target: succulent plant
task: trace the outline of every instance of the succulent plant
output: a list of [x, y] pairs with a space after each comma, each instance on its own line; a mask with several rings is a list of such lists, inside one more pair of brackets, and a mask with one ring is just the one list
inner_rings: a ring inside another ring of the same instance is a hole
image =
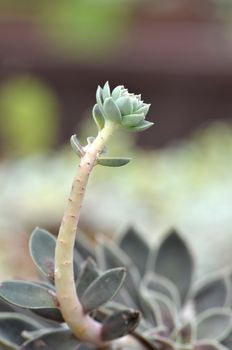
[[[231, 296], [231, 275], [229, 270], [206, 278], [199, 282], [194, 282], [194, 260], [191, 252], [179, 234], [173, 230], [169, 232], [156, 249], [151, 248], [134, 229], [129, 228], [118, 243], [107, 240], [94, 246], [86, 237], [81, 235], [76, 243], [74, 265], [76, 289], [84, 309], [91, 317], [102, 323], [102, 336], [105, 341], [111, 341], [110, 349], [168, 349], [172, 350], [179, 349], [214, 350], [231, 349], [232, 327]], [[79, 340], [75, 337], [63, 320], [55, 294], [54, 279], [55, 237], [45, 230], [38, 228], [33, 231], [30, 240], [30, 254], [43, 279], [35, 282], [23, 281], [6, 281], [1, 284], [0, 295], [2, 302], [0, 316], [0, 348], [28, 350], [43, 349], [73, 350], [78, 349], [88, 350], [101, 348]], [[122, 343], [113, 340], [128, 333], [132, 336]]]
[[[72, 146], [77, 155], [81, 158], [61, 224], [57, 240], [48, 232], [39, 228], [35, 229], [30, 238], [30, 255], [44, 278], [39, 281], [5, 281], [0, 284], [0, 295], [4, 310], [0, 316], [0, 345], [5, 349], [33, 350], [42, 348], [47, 349], [70, 350], [107, 349], [124, 350], [135, 349], [179, 349], [214, 350], [230, 344], [232, 321], [230, 306], [231, 300], [231, 282], [229, 273], [198, 286], [193, 286], [193, 259], [191, 253], [179, 235], [174, 231], [167, 236], [156, 251], [151, 249], [133, 229], [129, 229], [120, 241], [118, 246], [112, 242], [104, 241], [94, 249], [82, 239], [76, 239], [80, 213], [89, 176], [95, 165], [120, 166], [127, 164], [129, 160], [124, 158], [106, 158], [101, 156], [106, 152], [105, 145], [112, 133], [120, 127], [140, 131], [149, 127], [144, 118], [149, 106], [120, 86], [111, 92], [107, 82], [103, 89], [97, 88], [97, 106], [100, 112], [96, 117], [96, 106], [93, 115], [99, 129], [97, 137], [89, 137], [87, 146], [82, 146], [75, 135], [71, 139]], [[142, 121], [137, 117], [141, 111]]]
[[144, 131], [154, 124], [153, 123], [146, 121], [145, 118], [150, 108], [150, 104], [144, 103], [141, 99], [141, 95], [136, 95], [133, 93], [129, 93], [127, 89], [122, 85], [115, 87], [111, 93], [110, 87], [108, 81], [102, 89], [99, 85], [97, 90], [96, 97], [97, 102], [93, 109], [93, 116], [96, 123], [101, 130], [104, 125], [106, 120], [110, 120], [116, 123], [121, 125], [125, 130], [135, 132], [140, 131]]

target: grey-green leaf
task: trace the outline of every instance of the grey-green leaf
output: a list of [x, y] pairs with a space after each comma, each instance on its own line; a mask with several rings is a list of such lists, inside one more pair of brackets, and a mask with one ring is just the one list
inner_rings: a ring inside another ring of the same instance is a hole
[[97, 164], [104, 166], [113, 167], [119, 167], [123, 166], [127, 164], [131, 161], [131, 158], [126, 158], [108, 157], [99, 157], [97, 160]]
[[20, 350], [53, 350], [57, 349], [62, 350], [76, 350], [80, 342], [69, 330], [55, 330], [57, 331], [50, 332], [31, 340], [25, 342]]
[[122, 250], [129, 256], [131, 260], [138, 269], [141, 275], [142, 276], [143, 276], [146, 268], [146, 264], [147, 258], [149, 254], [149, 250], [148, 246], [144, 240], [142, 238], [133, 228], [129, 228], [126, 232], [122, 237], [120, 243], [119, 243]]
[[149, 104], [144, 104], [143, 106], [136, 110], [136, 113], [138, 114], [142, 113], [145, 117], [146, 116], [148, 112], [151, 105]]
[[230, 296], [229, 298], [231, 286], [229, 282], [226, 277], [224, 278], [220, 276], [219, 277], [211, 279], [204, 280], [195, 290], [193, 297], [195, 309], [197, 313], [199, 313], [205, 310], [215, 307], [222, 307], [229, 306], [230, 300]]
[[102, 96], [104, 101], [108, 96], [109, 98], [111, 94], [110, 89], [109, 82], [107, 81], [103, 87], [102, 92]]
[[77, 138], [77, 136], [76, 135], [72, 135], [70, 139], [70, 143], [72, 148], [77, 155], [81, 158], [84, 154], [84, 151], [82, 146]]
[[80, 299], [81, 299], [85, 291], [88, 287], [99, 275], [96, 264], [93, 259], [89, 257], [84, 263], [84, 264], [81, 269], [80, 274], [77, 281], [77, 293]]
[[188, 248], [186, 244], [183, 240], [175, 230], [172, 230], [161, 243], [156, 256], [154, 269], [155, 273], [165, 277], [171, 281], [177, 286], [182, 301], [183, 303], [189, 291], [191, 284], [192, 280], [193, 268], [193, 259], [191, 253]]
[[203, 341], [199, 341], [194, 344], [193, 350], [227, 350], [229, 349], [225, 346], [224, 346], [216, 341], [205, 340]]
[[27, 308], [31, 309], [36, 308], [55, 308], [54, 299], [52, 295], [53, 291], [49, 291], [49, 289], [41, 285], [35, 283], [23, 281], [7, 281], [1, 283], [0, 288], [0, 297], [12, 304], [23, 308]]
[[54, 261], [56, 241], [55, 237], [47, 231], [38, 227], [32, 232], [30, 239], [29, 244], [30, 255], [38, 269], [50, 280], [54, 280]]
[[104, 113], [107, 119], [116, 123], [120, 123], [121, 121], [121, 114], [119, 109], [115, 103], [112, 97], [109, 97], [105, 99], [103, 107], [104, 109]]
[[118, 98], [116, 102], [117, 105], [120, 110], [122, 116], [130, 115], [133, 111], [133, 107], [131, 99], [129, 96], [123, 96], [119, 98]]
[[81, 298], [81, 302], [86, 313], [92, 311], [96, 309], [110, 300], [114, 297], [121, 287], [124, 280], [125, 280], [126, 274], [125, 268], [116, 268], [107, 271], [100, 276], [91, 283]]
[[104, 116], [103, 115], [100, 109], [98, 104], [95, 104], [93, 108], [92, 113], [94, 120], [98, 128], [98, 130], [99, 130], [103, 129], [105, 122]]
[[115, 87], [112, 92], [112, 94], [111, 94], [113, 99], [115, 100], [119, 98], [121, 94], [123, 86], [122, 85], [118, 85], [120, 86]]
[[219, 308], [210, 309], [203, 312], [198, 316], [197, 321], [197, 340], [208, 339], [212, 340], [223, 341], [228, 336], [231, 331], [232, 327], [232, 315], [231, 310]]
[[138, 114], [139, 113], [135, 114], [127, 115], [123, 117], [122, 118], [122, 125], [126, 127], [135, 127], [141, 123], [144, 119], [144, 114], [142, 113]]
[[179, 294], [176, 286], [168, 279], [163, 276], [161, 276], [152, 272], [148, 272], [145, 276], [143, 280], [143, 283], [145, 287], [149, 290], [154, 292], [155, 293], [160, 293], [165, 296], [169, 298], [169, 300], [173, 302], [177, 309], [180, 309], [181, 305], [181, 302]]
[[141, 132], [146, 130], [151, 127], [154, 123], [152, 122], [148, 122], [150, 121], [143, 120], [139, 125], [132, 127], [127, 127], [123, 126], [124, 129], [130, 132]]
[[24, 342], [24, 338], [22, 336], [22, 332], [26, 330], [27, 331], [33, 331], [38, 329], [41, 327], [40, 323], [25, 315], [12, 312], [0, 312], [0, 345], [7, 349], [17, 349]]
[[102, 340], [104, 341], [108, 341], [116, 339], [121, 337], [131, 332], [135, 329], [138, 324], [140, 315], [138, 311], [134, 310], [122, 310], [124, 311], [119, 311], [109, 316], [103, 323], [101, 335]]

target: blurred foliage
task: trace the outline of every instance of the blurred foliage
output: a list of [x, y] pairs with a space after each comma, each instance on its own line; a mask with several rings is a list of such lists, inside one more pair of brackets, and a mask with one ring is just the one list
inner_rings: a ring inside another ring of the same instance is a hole
[[28, 0], [17, 1], [13, 0], [0, 0], [0, 9], [6, 13], [16, 12], [18, 16], [31, 16], [36, 22], [46, 32], [46, 40], [51, 40], [57, 49], [61, 49], [70, 54], [77, 54], [80, 56], [93, 53], [98, 54], [102, 54], [105, 49], [116, 49], [117, 45], [125, 34], [125, 30], [129, 24], [133, 9], [138, 2], [134, 0], [119, 0], [115, 1], [101, 0], [73, 0], [41, 1], [37, 2]]
[[0, 91], [0, 138], [2, 141], [5, 153], [9, 155], [14, 155], [21, 156], [36, 152], [41, 152], [51, 147], [56, 140], [58, 123], [57, 119], [58, 109], [58, 102], [55, 96], [48, 86], [40, 80], [31, 76], [15, 76], [1, 82]]
[[[201, 267], [204, 271], [212, 269], [212, 264], [217, 264], [225, 265], [231, 262], [231, 246], [232, 242], [231, 229], [232, 209], [231, 205], [232, 191], [232, 125], [220, 123], [214, 123], [209, 127], [194, 133], [189, 140], [172, 145], [164, 149], [152, 151], [137, 149], [133, 145], [133, 139], [128, 139], [126, 133], [114, 136], [109, 151], [110, 155], [131, 156], [135, 159], [123, 169], [105, 169], [101, 167], [96, 167], [87, 192], [82, 214], [81, 226], [91, 231], [95, 231], [108, 233], [119, 232], [128, 225], [132, 224], [138, 227], [145, 235], [149, 241], [155, 241], [160, 237], [161, 233], [174, 226], [181, 230], [188, 238], [199, 255], [198, 260]], [[3, 162], [0, 166], [0, 187], [2, 188], [0, 200], [0, 220], [11, 221], [12, 210], [14, 214], [14, 219], [31, 227], [38, 225], [49, 227], [58, 226], [69, 190], [72, 178], [76, 170], [78, 159], [69, 149], [60, 150], [52, 157], [44, 156], [28, 158], [24, 160]], [[214, 254], [214, 260], [209, 259], [211, 266], [208, 266], [209, 260], [205, 259], [206, 254]]]
[[42, 10], [41, 15], [42, 22], [48, 29], [48, 36], [52, 37], [56, 44], [58, 46], [79, 55], [92, 52], [101, 54], [103, 50], [110, 47], [114, 48], [125, 31], [130, 17], [132, 1], [127, 1], [87, 0], [71, 0], [67, 1], [63, 0], [48, 3]]

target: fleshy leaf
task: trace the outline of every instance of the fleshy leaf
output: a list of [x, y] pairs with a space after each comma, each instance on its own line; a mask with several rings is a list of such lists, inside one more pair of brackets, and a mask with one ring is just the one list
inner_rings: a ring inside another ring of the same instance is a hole
[[22, 336], [22, 332], [26, 330], [29, 331], [33, 331], [39, 329], [41, 326], [39, 322], [37, 322], [31, 318], [22, 314], [6, 312], [0, 312], [0, 345], [7, 349], [16, 349], [24, 342], [24, 338]]
[[180, 309], [181, 303], [179, 294], [176, 286], [168, 279], [152, 272], [148, 272], [145, 276], [143, 280], [143, 283], [145, 287], [149, 290], [154, 292], [155, 293], [159, 293], [169, 298], [169, 300], [173, 302], [177, 309]]
[[154, 123], [152, 122], [148, 122], [150, 121], [143, 120], [139, 125], [132, 127], [127, 127], [123, 126], [124, 129], [130, 132], [141, 132], [146, 130], [151, 127]]
[[121, 249], [129, 256], [131, 260], [138, 269], [141, 275], [142, 277], [144, 273], [146, 268], [146, 263], [149, 252], [149, 250], [148, 246], [144, 240], [142, 238], [133, 228], [129, 228], [126, 232], [121, 239], [120, 244]]
[[[127, 269], [127, 273], [126, 278], [124, 282], [123, 287], [120, 292], [120, 296], [122, 292], [126, 289], [126, 293], [131, 302], [127, 304], [134, 308], [139, 306], [139, 294], [138, 287], [141, 278], [139, 274], [138, 270], [131, 260], [129, 258], [115, 243], [111, 242], [106, 244], [102, 242], [102, 244], [97, 247], [97, 255], [98, 263], [101, 269], [104, 270], [108, 268], [114, 268], [123, 266]], [[118, 293], [117, 297], [119, 296]]]
[[154, 293], [154, 300], [159, 308], [161, 317], [162, 319], [162, 323], [168, 330], [168, 332], [172, 332], [174, 329], [176, 325], [177, 316], [175, 310], [174, 306], [170, 300], [165, 296], [159, 293]]
[[143, 113], [143, 114], [145, 117], [148, 112], [151, 105], [149, 104], [144, 104], [143, 106], [136, 110], [136, 113]]
[[113, 99], [115, 100], [119, 98], [120, 97], [123, 86], [122, 85], [118, 85], [120, 86], [115, 87], [112, 92], [112, 94], [111, 94]]
[[189, 344], [193, 344], [191, 343], [195, 342], [196, 336], [196, 326], [194, 322], [188, 322], [184, 324], [183, 324], [179, 330], [178, 328], [178, 330], [175, 337], [178, 341], [179, 343], [188, 345]]
[[51, 307], [51, 308], [55, 307], [54, 300], [52, 296], [53, 290], [50, 295], [48, 288], [39, 285], [31, 282], [21, 281], [7, 281], [1, 283], [0, 288], [0, 297], [1, 297], [8, 302], [20, 307], [27, 308], [36, 308]]
[[100, 276], [92, 282], [86, 290], [81, 299], [81, 302], [85, 311], [86, 312], [90, 312], [96, 309], [110, 300], [114, 297], [121, 287], [124, 280], [126, 276], [126, 272], [124, 268], [116, 268], [107, 271]]
[[127, 115], [123, 117], [122, 118], [122, 122], [121, 122], [123, 126], [128, 127], [134, 127], [141, 123], [144, 119], [144, 114], [142, 113], [138, 114], [139, 113], [135, 114]]
[[99, 85], [96, 92], [96, 98], [97, 104], [102, 114], [104, 115], [103, 108], [103, 102], [102, 93], [102, 89]]
[[199, 341], [195, 343], [193, 350], [227, 350], [227, 347], [224, 346], [216, 341], [205, 340], [203, 341]]
[[38, 227], [32, 232], [29, 243], [30, 255], [38, 269], [50, 280], [54, 280], [54, 262], [55, 250], [56, 240], [54, 236], [47, 231]]
[[133, 107], [131, 99], [129, 96], [123, 96], [119, 98], [118, 98], [116, 102], [117, 105], [120, 110], [122, 116], [130, 115], [132, 113], [133, 109]]
[[100, 109], [98, 104], [95, 104], [93, 108], [92, 113], [94, 120], [98, 128], [98, 130], [99, 130], [103, 129], [105, 122], [104, 116], [103, 115]]
[[199, 313], [205, 310], [215, 307], [222, 307], [229, 306], [230, 300], [229, 295], [230, 289], [230, 285], [229, 280], [220, 276], [219, 277], [211, 279], [204, 280], [195, 290], [193, 297], [195, 309], [197, 313]]
[[163, 350], [174, 350], [176, 349], [175, 344], [172, 340], [168, 339], [168, 338], [157, 335], [155, 335], [153, 339], [154, 339], [156, 344], [158, 344], [158, 348], [162, 349]]
[[93, 259], [89, 257], [84, 263], [80, 272], [80, 275], [77, 282], [77, 293], [80, 299], [81, 299], [85, 291], [88, 287], [99, 275], [96, 264]]
[[82, 146], [77, 138], [77, 136], [76, 135], [72, 135], [70, 139], [70, 143], [72, 148], [77, 155], [81, 158], [84, 154], [84, 151]]
[[131, 161], [131, 158], [127, 158], [107, 157], [99, 157], [97, 160], [97, 164], [104, 166], [115, 167], [119, 167], [123, 166], [127, 164]]
[[116, 123], [120, 123], [121, 121], [121, 114], [119, 109], [112, 98], [113, 97], [109, 97], [105, 99], [103, 107], [104, 108], [104, 112], [108, 120], [110, 120]]
[[232, 327], [232, 315], [229, 309], [216, 308], [214, 309], [210, 309], [203, 312], [198, 316], [197, 321], [197, 339], [199, 340], [208, 339], [212, 340], [223, 341], [228, 336], [231, 331]]
[[53, 350], [57, 349], [62, 350], [75, 350], [79, 347], [78, 346], [80, 343], [74, 335], [68, 330], [57, 330], [49, 333], [45, 333], [45, 334], [34, 339], [25, 342], [20, 350], [42, 350], [40, 349], [47, 350]]
[[135, 310], [125, 310], [123, 311], [119, 311], [113, 314], [107, 318], [106, 319], [103, 323], [102, 328], [101, 337], [103, 341], [108, 341], [116, 339], [125, 335], [133, 331], [138, 324], [139, 320], [139, 312]]
[[171, 231], [161, 243], [156, 256], [155, 262], [154, 271], [158, 274], [165, 277], [171, 281], [177, 286], [182, 301], [183, 303], [189, 291], [191, 284], [192, 280], [193, 266], [193, 259], [191, 254], [188, 248], [185, 243], [176, 231]]
[[103, 87], [102, 91], [102, 95], [103, 99], [104, 100], [109, 97], [110, 97], [111, 94], [110, 89], [109, 82], [107, 81]]

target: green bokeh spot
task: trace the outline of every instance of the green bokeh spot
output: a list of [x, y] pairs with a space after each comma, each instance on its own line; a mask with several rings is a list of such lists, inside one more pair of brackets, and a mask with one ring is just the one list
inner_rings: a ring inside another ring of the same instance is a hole
[[0, 139], [4, 150], [7, 150], [7, 155], [22, 156], [37, 152], [43, 152], [49, 149], [55, 143], [57, 135], [57, 126], [58, 102], [54, 94], [45, 83], [36, 78], [29, 76], [15, 77], [3, 82], [0, 87]]

